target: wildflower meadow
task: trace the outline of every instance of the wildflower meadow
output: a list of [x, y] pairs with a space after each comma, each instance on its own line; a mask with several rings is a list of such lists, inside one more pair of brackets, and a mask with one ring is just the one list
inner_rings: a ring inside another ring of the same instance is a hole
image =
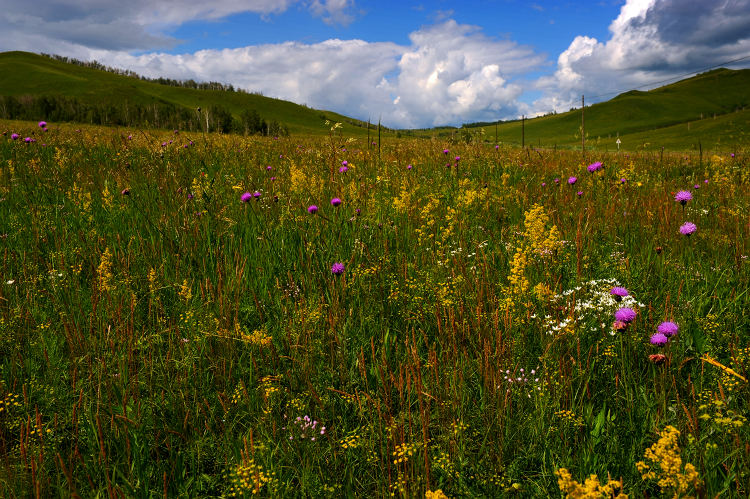
[[750, 495], [750, 427], [748, 421], [750, 359], [750, 150], [646, 153], [513, 148], [474, 136], [466, 139], [350, 138], [344, 125], [318, 137], [260, 137], [4, 121], [0, 125], [0, 494], [4, 497], [743, 497]]

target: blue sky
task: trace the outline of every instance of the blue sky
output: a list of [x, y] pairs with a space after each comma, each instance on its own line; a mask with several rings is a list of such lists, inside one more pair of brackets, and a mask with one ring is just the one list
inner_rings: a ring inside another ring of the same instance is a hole
[[494, 0], [411, 2], [356, 0], [149, 0], [60, 0], [36, 2], [33, 9], [20, 9], [11, 0], [0, 0], [0, 50], [29, 50], [97, 60], [108, 65], [130, 69], [147, 76], [219, 81], [266, 94], [364, 119], [381, 117], [385, 124], [396, 127], [423, 127], [529, 116], [567, 110], [580, 102], [580, 94], [587, 94], [587, 102], [606, 99], [632, 88], [653, 86], [655, 82], [706, 69], [726, 61], [744, 58], [730, 67], [749, 67], [750, 51], [750, 0], [606, 0], [602, 2]]

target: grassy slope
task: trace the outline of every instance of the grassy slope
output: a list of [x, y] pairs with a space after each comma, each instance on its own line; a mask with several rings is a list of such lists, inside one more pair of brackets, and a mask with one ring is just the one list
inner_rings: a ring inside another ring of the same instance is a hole
[[[649, 148], [696, 149], [699, 141], [706, 147], [737, 147], [747, 143], [750, 130], [750, 110], [732, 112], [750, 106], [750, 70], [719, 69], [647, 92], [633, 91], [622, 94], [609, 101], [587, 107], [585, 113], [587, 147], [614, 150], [616, 137], [620, 135], [623, 149]], [[34, 54], [22, 52], [0, 53], [0, 95], [64, 95], [107, 102], [126, 100], [139, 103], [167, 102], [191, 108], [222, 105], [237, 115], [244, 109], [256, 109], [265, 119], [281, 121], [295, 134], [328, 134], [323, 122], [327, 119], [344, 123], [344, 135], [366, 136], [366, 129], [349, 124], [357, 121], [333, 112], [315, 110], [286, 101], [250, 94], [186, 89], [156, 84], [101, 71], [63, 63]], [[525, 124], [526, 145], [545, 146], [580, 147], [580, 109], [570, 112], [528, 120]], [[521, 121], [499, 124], [498, 139], [503, 143], [521, 145]], [[412, 131], [417, 136], [449, 135], [449, 130]], [[494, 126], [485, 126], [485, 139], [494, 141]]]
[[[732, 126], [739, 125], [748, 130], [748, 111], [733, 112], [739, 109], [750, 108], [750, 96], [747, 91], [750, 86], [750, 70], [739, 70], [720, 69], [646, 92], [633, 91], [622, 94], [609, 101], [585, 107], [585, 120], [588, 143], [594, 146], [597, 139], [603, 147], [616, 148], [614, 142], [619, 132], [623, 144], [638, 144], [649, 143], [655, 147], [690, 147], [703, 137], [703, 143], [715, 144], [729, 140], [735, 143], [747, 142], [747, 136], [733, 131]], [[525, 124], [526, 145], [558, 146], [580, 146], [581, 113], [579, 109], [570, 112], [527, 120]], [[498, 137], [501, 142], [521, 144], [521, 121], [502, 123], [498, 126]], [[486, 136], [494, 140], [494, 126], [485, 126]], [[690, 133], [686, 133], [688, 121], [692, 123]]]
[[358, 121], [333, 112], [316, 110], [290, 102], [258, 95], [219, 91], [197, 90], [167, 86], [56, 61], [39, 55], [23, 52], [0, 52], [0, 95], [62, 95], [85, 99], [92, 99], [107, 102], [127, 100], [137, 103], [167, 102], [191, 108], [221, 105], [237, 115], [244, 109], [255, 109], [265, 119], [278, 121], [287, 125], [292, 133], [328, 133], [324, 123], [326, 119], [345, 123], [347, 134], [365, 135], [367, 130], [348, 124]]

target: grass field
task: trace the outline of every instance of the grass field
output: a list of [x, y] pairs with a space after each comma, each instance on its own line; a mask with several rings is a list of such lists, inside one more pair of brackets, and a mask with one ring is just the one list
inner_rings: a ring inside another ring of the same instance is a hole
[[474, 142], [392, 139], [375, 146], [341, 128], [342, 138], [265, 138], [85, 127], [0, 121], [0, 468], [0, 494], [4, 497], [384, 497], [625, 497], [747, 497], [750, 493], [750, 435], [747, 379], [750, 374], [750, 151], [742, 146], [722, 154], [632, 152], [619, 154], [517, 149]]

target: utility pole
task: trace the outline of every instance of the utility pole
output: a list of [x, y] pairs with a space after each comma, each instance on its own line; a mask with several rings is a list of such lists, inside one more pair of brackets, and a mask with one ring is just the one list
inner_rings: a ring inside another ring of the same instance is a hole
[[584, 96], [582, 93], [582, 97], [581, 122], [581, 128], [582, 150], [582, 156], [585, 163], [585, 128], [584, 113], [585, 107]]
[[381, 120], [379, 117], [378, 128], [378, 159], [380, 160], [381, 140]]

